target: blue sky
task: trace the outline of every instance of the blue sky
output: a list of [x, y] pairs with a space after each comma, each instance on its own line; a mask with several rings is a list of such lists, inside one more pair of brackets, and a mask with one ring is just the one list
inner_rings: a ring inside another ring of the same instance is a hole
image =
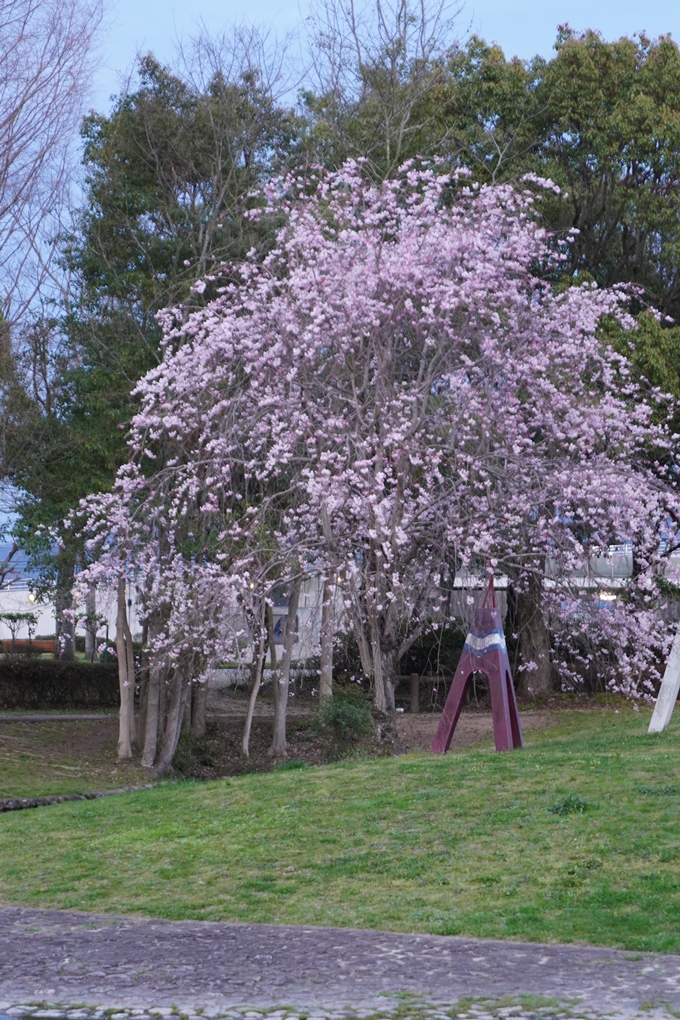
[[[217, 32], [235, 21], [250, 20], [284, 32], [295, 27], [304, 16], [305, 0], [111, 0], [103, 39], [101, 57], [92, 100], [96, 109], [108, 110], [108, 97], [119, 89], [120, 74], [130, 67], [138, 50], [155, 52], [162, 60], [171, 60], [178, 37], [191, 38], [201, 20], [211, 32]], [[680, 0], [648, 0], [643, 4], [636, 0], [473, 0], [467, 0], [458, 22], [462, 39], [471, 30], [501, 44], [506, 52], [526, 59], [536, 53], [549, 57], [558, 24], [568, 22], [574, 29], [597, 28], [609, 39], [643, 30], [652, 36], [670, 32], [680, 42]]]

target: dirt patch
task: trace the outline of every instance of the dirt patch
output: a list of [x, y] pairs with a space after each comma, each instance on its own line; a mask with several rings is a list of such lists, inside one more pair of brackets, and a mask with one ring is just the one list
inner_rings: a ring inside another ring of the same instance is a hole
[[329, 746], [328, 737], [320, 732], [309, 716], [303, 718], [297, 717], [289, 718], [287, 729], [288, 751], [285, 759], [271, 757], [268, 753], [272, 737], [271, 718], [256, 717], [251, 732], [248, 758], [244, 757], [241, 750], [244, 720], [238, 718], [214, 720], [209, 723], [207, 737], [195, 741], [186, 735], [181, 738], [174, 762], [178, 774], [194, 779], [205, 780], [272, 770], [278, 767], [287, 767], [319, 765], [339, 757]]
[[[398, 717], [397, 729], [406, 751], [429, 751], [441, 716], [440, 713], [405, 714]], [[474, 710], [462, 712], [456, 728], [450, 748], [451, 753], [481, 742], [493, 740], [493, 725], [491, 713]], [[559, 720], [558, 710], [545, 709], [541, 710], [519, 711], [523, 733], [556, 725]]]
[[[328, 736], [319, 731], [311, 712], [297, 711], [288, 718], [288, 752], [285, 760], [272, 758], [267, 754], [271, 740], [271, 719], [268, 712], [260, 713], [254, 722], [250, 743], [250, 758], [244, 759], [241, 750], [243, 720], [239, 718], [213, 720], [206, 738], [200, 741], [182, 740], [175, 761], [178, 771], [190, 778], [206, 779], [264, 771], [296, 765], [317, 765], [336, 760], [342, 756], [342, 749], [330, 745]], [[405, 751], [429, 752], [441, 713], [403, 714], [398, 715], [398, 731]], [[491, 713], [480, 710], [469, 710], [462, 713], [449, 750], [453, 752], [488, 741], [493, 747], [493, 725]], [[559, 709], [546, 709], [521, 711], [521, 721], [524, 733], [556, 725], [559, 720]], [[360, 744], [360, 749], [370, 755], [373, 742], [369, 739]]]
[[[85, 792], [137, 785], [148, 782], [148, 774], [140, 767], [138, 757], [132, 762], [120, 762], [116, 756], [118, 722], [115, 714], [97, 720], [26, 722], [3, 722], [0, 726], [0, 797], [22, 797]], [[319, 729], [311, 706], [295, 704], [288, 716], [288, 753], [284, 761], [268, 756], [272, 726], [272, 706], [265, 701], [259, 702], [252, 729], [249, 758], [244, 758], [241, 751], [245, 698], [237, 696], [228, 698], [230, 713], [212, 717], [206, 738], [197, 741], [183, 735], [175, 758], [176, 776], [203, 780], [302, 766], [316, 766], [342, 757], [343, 749], [332, 745], [327, 734]], [[428, 712], [420, 714], [399, 713], [398, 730], [405, 750], [429, 752], [441, 714]], [[475, 709], [463, 711], [450, 748], [452, 752], [484, 742], [494, 745], [491, 713]], [[570, 706], [548, 707], [520, 712], [524, 733], [558, 723], [560, 710]], [[373, 749], [368, 738], [359, 749], [369, 755]]]

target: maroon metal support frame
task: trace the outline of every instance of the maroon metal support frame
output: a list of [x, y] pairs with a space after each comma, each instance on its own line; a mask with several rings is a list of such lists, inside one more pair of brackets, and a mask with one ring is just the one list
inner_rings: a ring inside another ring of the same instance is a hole
[[[479, 671], [485, 673], [488, 679], [491, 701], [496, 751], [505, 751], [524, 746], [516, 699], [500, 613], [496, 607], [493, 589], [493, 579], [490, 575], [489, 584], [482, 607], [475, 611], [473, 624], [468, 634], [463, 650], [432, 745], [432, 752], [439, 754], [445, 753], [448, 749], [463, 706], [466, 694], [474, 673]], [[490, 595], [491, 607], [484, 605]]]

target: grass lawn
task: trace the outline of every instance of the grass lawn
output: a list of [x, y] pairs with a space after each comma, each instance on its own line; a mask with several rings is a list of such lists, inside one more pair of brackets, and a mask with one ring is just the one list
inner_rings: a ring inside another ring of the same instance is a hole
[[0, 798], [40, 796], [86, 792], [148, 784], [148, 776], [137, 764], [118, 762], [116, 758], [118, 727], [117, 712], [97, 720], [28, 722], [0, 721]]
[[638, 950], [680, 951], [680, 710], [666, 734], [647, 736], [648, 712], [607, 710], [565, 712], [557, 728], [531, 733], [525, 751], [496, 754], [487, 745], [444, 757], [420, 754], [239, 777], [202, 784], [181, 783], [95, 801], [0, 815], [0, 897], [4, 902], [182, 918], [332, 925], [534, 940], [579, 941]]

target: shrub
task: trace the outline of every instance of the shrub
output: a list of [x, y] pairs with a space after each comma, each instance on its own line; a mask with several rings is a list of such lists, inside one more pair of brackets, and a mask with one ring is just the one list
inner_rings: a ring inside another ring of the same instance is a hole
[[319, 718], [322, 728], [330, 734], [337, 745], [347, 747], [354, 745], [364, 736], [368, 735], [373, 729], [370, 707], [360, 687], [337, 688], [333, 697], [324, 699], [319, 708]]
[[73, 662], [58, 660], [38, 660], [26, 657], [0, 661], [0, 709], [21, 709], [30, 710], [53, 709], [94, 709], [117, 708], [119, 704], [118, 670], [115, 663], [101, 663]]

